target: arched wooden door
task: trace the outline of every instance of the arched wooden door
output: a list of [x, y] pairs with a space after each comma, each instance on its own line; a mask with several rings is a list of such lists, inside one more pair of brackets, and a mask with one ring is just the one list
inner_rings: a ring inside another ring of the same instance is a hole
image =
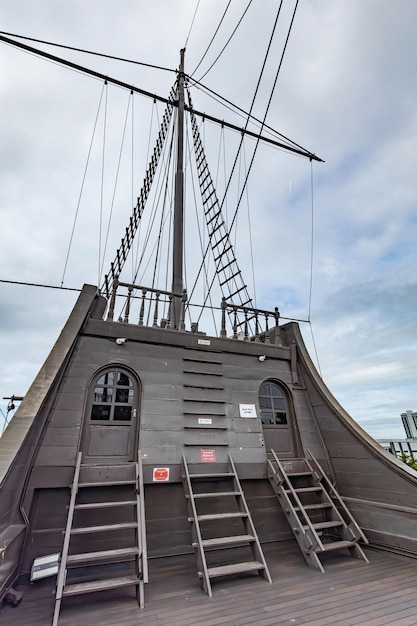
[[283, 388], [274, 381], [269, 380], [265, 382], [260, 386], [258, 396], [263, 433], [264, 440], [266, 451], [274, 450], [279, 458], [294, 458], [296, 455], [296, 449], [291, 421], [291, 413], [289, 410], [287, 398]]
[[83, 463], [90, 464], [107, 463], [112, 464], [131, 461], [135, 460], [139, 427], [139, 384], [131, 372], [125, 368], [114, 366], [100, 371], [93, 380], [90, 388], [85, 417], [82, 441]]

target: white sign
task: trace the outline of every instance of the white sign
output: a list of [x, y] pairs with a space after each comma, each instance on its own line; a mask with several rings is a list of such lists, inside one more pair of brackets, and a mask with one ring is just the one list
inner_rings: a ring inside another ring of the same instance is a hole
[[210, 418], [198, 418], [198, 424], [201, 425], [211, 425], [212, 423], [212, 419]]
[[243, 418], [257, 418], [256, 407], [254, 404], [239, 404], [240, 417]]
[[201, 345], [210, 346], [211, 343], [210, 340], [204, 339], [198, 339], [198, 344]]

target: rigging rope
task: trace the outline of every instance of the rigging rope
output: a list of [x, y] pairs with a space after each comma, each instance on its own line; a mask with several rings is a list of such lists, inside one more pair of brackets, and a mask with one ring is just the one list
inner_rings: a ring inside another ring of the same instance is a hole
[[[135, 154], [134, 150], [135, 144], [134, 138], [135, 136], [134, 132], [135, 130], [134, 126], [135, 114], [135, 107], [134, 109], [135, 101], [133, 91], [130, 93], [132, 94], [131, 123], [131, 206], [134, 207], [134, 164]], [[131, 270], [132, 281], [133, 280], [134, 268], [134, 253], [132, 250], [131, 261], [132, 265]], [[153, 113], [153, 106], [152, 111]]]
[[[264, 115], [264, 121], [266, 118], [270, 107], [283, 60], [293, 24], [299, 0], [297, 0], [295, 6], [284, 46], [270, 95]], [[230, 228], [233, 226], [247, 182], [260, 141], [259, 137], [257, 138], [255, 146], [247, 174], [235, 212]], [[276, 20], [274, 27], [275, 28], [281, 8], [283, 0], [281, 1]], [[239, 151], [242, 144], [243, 136], [239, 147]], [[261, 126], [261, 131], [262, 133], [263, 126]], [[231, 175], [233, 174], [233, 169]], [[269, 45], [268, 50], [269, 52]]]
[[47, 45], [77, 52], [81, 52], [89, 55], [96, 56], [138, 65], [170, 72], [177, 73], [177, 70], [147, 63], [137, 61], [129, 59], [106, 54], [87, 50], [48, 41], [38, 39], [16, 34], [0, 31], [0, 35], [3, 35]]
[[100, 284], [103, 270], [105, 256], [106, 254], [109, 235], [115, 200], [117, 186], [120, 170], [120, 166], [121, 162], [126, 131], [130, 107], [131, 100], [133, 96], [133, 92], [131, 92], [128, 102], [123, 129], [118, 161], [116, 171], [116, 175], [113, 189], [113, 193], [112, 198], [109, 215], [107, 227], [105, 242], [99, 273], [99, 280], [98, 284]]
[[97, 111], [90, 143], [85, 167], [80, 190], [75, 214], [72, 228], [67, 252], [65, 260], [61, 283], [62, 288], [64, 281], [70, 253], [71, 249], [80, 207], [82, 194], [84, 189], [86, 178], [88, 168], [93, 144], [98, 121], [105, 86], [104, 82], [101, 92]]
[[232, 33], [224, 46], [212, 64], [199, 80], [202, 80], [209, 72], [217, 62], [221, 56], [235, 34], [240, 25], [248, 10], [253, 0], [249, 0], [249, 2], [241, 17]]
[[317, 350], [314, 336], [313, 331], [312, 324], [310, 320], [299, 320], [302, 321], [307, 322], [309, 325], [310, 330], [316, 359], [317, 363], [317, 368], [319, 372], [321, 378], [323, 378], [321, 369]]
[[188, 34], [186, 40], [184, 47], [185, 50], [187, 47], [188, 42], [194, 23], [197, 12], [199, 8], [200, 2], [200, 0], [198, 0], [196, 8], [193, 16]]
[[311, 307], [312, 301], [313, 279], [313, 272], [314, 250], [314, 187], [313, 168], [313, 164], [314, 163], [310, 162], [310, 174], [311, 196], [311, 230], [310, 253], [310, 278], [309, 293], [308, 316], [308, 320], [311, 321]]
[[[250, 246], [251, 269], [252, 271], [253, 296], [255, 307], [256, 309], [257, 305], [256, 284], [255, 277], [254, 258], [253, 247], [252, 230], [251, 223], [249, 206], [249, 202], [248, 185], [246, 185], [246, 201], [247, 211], [248, 227]], [[245, 145], [243, 145], [243, 156], [245, 171], [247, 171], [246, 162], [246, 156]]]
[[202, 57], [192, 73], [191, 76], [193, 76], [200, 66], [202, 62], [207, 54], [216, 36], [223, 21], [231, 3], [231, 0], [229, 0], [229, 1], [224, 12], [216, 29]]
[[[249, 123], [249, 116], [251, 115], [259, 88], [260, 84], [275, 32], [279, 17], [283, 1], [281, 0], [275, 20], [265, 56], [258, 81], [245, 125], [245, 131]], [[254, 150], [250, 164], [234, 214], [232, 221], [229, 226], [229, 235], [234, 224], [247, 181], [252, 167], [259, 143], [259, 139], [258, 137]], [[232, 180], [238, 161], [240, 152], [242, 148], [244, 137], [242, 134], [240, 141], [226, 187], [220, 207], [222, 208], [228, 191], [230, 187]], [[276, 79], [274, 85], [264, 117], [264, 121], [267, 115], [272, 97], [272, 94], [276, 83]], [[278, 73], [281, 66], [279, 64]]]
[[61, 285], [53, 285], [43, 284], [28, 282], [12, 280], [0, 279], [0, 283], [11, 284], [23, 286], [29, 286], [36, 287], [47, 288], [65, 291], [70, 291], [81, 292], [81, 288], [76, 288], [64, 287]]
[[[191, 82], [191, 85], [205, 92], [216, 102], [220, 103], [229, 110], [232, 111], [244, 119], [248, 118], [260, 128], [263, 124], [263, 130], [269, 131], [268, 133], [271, 137], [275, 137], [288, 142], [289, 145], [305, 152], [307, 152], [303, 147], [281, 133], [277, 131], [270, 126], [253, 115], [211, 89], [189, 76], [185, 77]], [[322, 160], [317, 158], [317, 160]]]
[[128, 255], [140, 221], [153, 181], [164, 145], [167, 132], [172, 113], [174, 93], [172, 89], [171, 94], [171, 101], [168, 101], [152, 156], [147, 168], [142, 188], [140, 194], [137, 199], [137, 203], [133, 210], [129, 220], [129, 225], [126, 229], [124, 237], [122, 238], [120, 247], [116, 251], [116, 256], [115, 260], [111, 265], [110, 272], [106, 275], [103, 287], [106, 293], [110, 293], [111, 286], [116, 277], [120, 274]]
[[103, 207], [104, 195], [104, 181], [105, 159], [106, 132], [107, 120], [107, 111], [108, 95], [107, 82], [105, 82], [105, 104], [103, 126], [103, 137], [102, 156], [101, 179], [100, 202], [99, 225], [99, 232], [98, 255], [98, 280], [97, 285], [101, 284], [100, 283], [100, 274], [101, 256], [102, 234]]
[[[134, 278], [134, 282], [136, 282], [138, 275], [140, 269], [149, 243], [153, 227], [156, 222], [157, 206], [160, 199], [156, 196], [154, 200], [154, 203], [152, 208], [147, 230], [145, 234], [144, 243], [142, 247], [142, 253], [138, 263]], [[174, 133], [172, 130], [171, 139], [168, 148], [166, 148], [164, 139], [164, 148], [168, 153], [168, 159], [164, 159], [165, 152], [162, 153], [162, 158], [164, 167], [160, 169], [158, 180], [156, 184], [158, 187], [162, 178], [168, 178], [170, 162], [172, 157], [174, 141]], [[142, 282], [145, 273], [150, 263], [150, 258], [149, 258], [143, 271], [139, 282]], [[155, 243], [153, 248], [150, 254], [154, 253], [157, 244]], [[166, 216], [163, 223], [165, 223], [167, 218]], [[153, 283], [152, 287], [154, 287]]]

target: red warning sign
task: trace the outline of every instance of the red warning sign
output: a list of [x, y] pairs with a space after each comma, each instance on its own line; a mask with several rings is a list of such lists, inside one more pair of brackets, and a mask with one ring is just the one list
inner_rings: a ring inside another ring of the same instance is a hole
[[203, 464], [204, 463], [216, 462], [216, 450], [214, 449], [201, 449], [200, 452], [200, 460]]
[[160, 467], [158, 468], [153, 468], [153, 482], [165, 482], [169, 481], [169, 472], [170, 468], [164, 467], [165, 468]]

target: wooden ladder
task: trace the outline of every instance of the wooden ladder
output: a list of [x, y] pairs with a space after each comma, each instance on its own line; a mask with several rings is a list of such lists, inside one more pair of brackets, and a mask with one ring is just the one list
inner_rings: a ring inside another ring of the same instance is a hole
[[[71, 491], [70, 501], [57, 581], [54, 612], [52, 626], [57, 626], [59, 618], [61, 603], [64, 597], [135, 585], [137, 600], [140, 608], [144, 608], [144, 585], [148, 580], [144, 495], [141, 456], [139, 451], [138, 462], [121, 465], [110, 465], [102, 466], [82, 465], [82, 452], [78, 456]], [[84, 535], [89, 545], [100, 544], [107, 535], [106, 543], [118, 546], [122, 543], [129, 543], [128, 547], [120, 547], [91, 551], [78, 551], [74, 544], [81, 542]], [[114, 569], [120, 562], [125, 564], [134, 562], [133, 572], [123, 576], [111, 577], [106, 569]], [[82, 568], [83, 579], [86, 573], [90, 580], [81, 582], [71, 582], [67, 579], [68, 569]], [[106, 516], [106, 520], [113, 523], [96, 525], [97, 516]], [[105, 496], [105, 488], [112, 488], [111, 498]], [[123, 533], [132, 534], [135, 538], [119, 537]], [[77, 516], [82, 516], [82, 525], [77, 526]], [[133, 493], [126, 498], [126, 491]], [[119, 521], [124, 518], [130, 521]]]
[[270, 583], [272, 582], [256, 531], [245, 499], [231, 455], [229, 454], [228, 471], [216, 471], [216, 467], [211, 467], [212, 472], [202, 473], [191, 473], [185, 455], [183, 455], [184, 472], [183, 477], [184, 489], [189, 511], [189, 518], [192, 528], [192, 545], [196, 553], [198, 574], [202, 588], [212, 598], [211, 579], [243, 573], [257, 572]]
[[268, 477], [285, 513], [295, 537], [308, 564], [324, 573], [324, 569], [318, 554], [347, 548], [352, 556], [369, 562], [358, 542], [368, 543], [367, 539], [349, 511], [338, 493], [313, 455], [307, 450], [308, 458], [279, 460], [275, 452], [271, 449], [271, 456], [268, 460]]

